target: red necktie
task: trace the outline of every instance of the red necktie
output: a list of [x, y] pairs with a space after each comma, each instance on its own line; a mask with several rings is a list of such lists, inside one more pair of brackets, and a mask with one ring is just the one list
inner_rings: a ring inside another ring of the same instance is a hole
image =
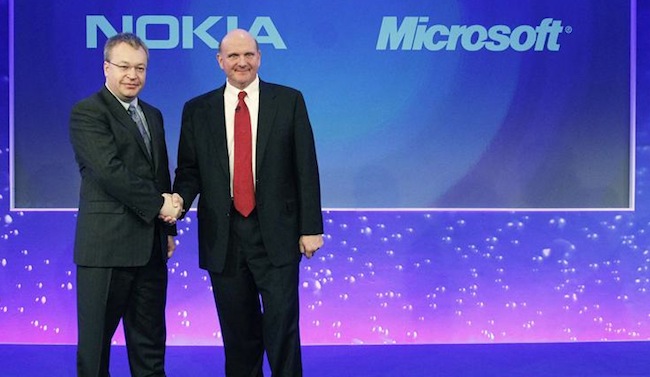
[[255, 206], [255, 199], [252, 169], [252, 147], [251, 124], [249, 110], [244, 100], [246, 96], [246, 92], [242, 91], [238, 95], [239, 101], [235, 111], [234, 132], [234, 166], [233, 185], [234, 205], [238, 212], [245, 217], [249, 216]]

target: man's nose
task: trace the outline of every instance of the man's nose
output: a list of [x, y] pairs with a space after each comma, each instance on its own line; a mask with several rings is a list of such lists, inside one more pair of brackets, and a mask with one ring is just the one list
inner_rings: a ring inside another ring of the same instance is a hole
[[248, 60], [247, 62], [247, 58], [243, 55], [242, 55], [237, 58], [237, 62], [236, 62], [238, 66], [243, 67], [247, 66]]
[[136, 67], [129, 67], [127, 71], [126, 72], [127, 77], [132, 79], [136, 79], [138, 77]]

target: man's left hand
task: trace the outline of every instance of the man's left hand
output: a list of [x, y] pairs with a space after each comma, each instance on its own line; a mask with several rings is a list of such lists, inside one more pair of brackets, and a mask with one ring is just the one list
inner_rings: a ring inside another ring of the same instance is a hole
[[323, 239], [323, 234], [317, 235], [302, 235], [299, 240], [300, 252], [306, 256], [307, 258], [311, 258], [315, 253], [318, 249], [322, 247], [324, 242]]

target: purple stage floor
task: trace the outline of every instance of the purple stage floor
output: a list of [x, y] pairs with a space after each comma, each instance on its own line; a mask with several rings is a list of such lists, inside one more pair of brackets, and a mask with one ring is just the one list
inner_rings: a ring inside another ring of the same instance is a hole
[[[367, 377], [429, 377], [433, 376], [454, 377], [492, 376], [497, 377], [570, 377], [607, 377], [650, 376], [650, 342], [609, 342], [603, 343], [449, 345], [391, 346], [305, 346], [303, 353], [305, 377], [333, 377], [344, 376]], [[75, 346], [29, 345], [6, 345], [0, 345], [0, 377], [75, 376]], [[223, 349], [218, 347], [173, 346], [168, 348], [167, 365], [167, 376], [223, 376]], [[125, 347], [114, 347], [111, 363], [112, 376], [129, 376]]]

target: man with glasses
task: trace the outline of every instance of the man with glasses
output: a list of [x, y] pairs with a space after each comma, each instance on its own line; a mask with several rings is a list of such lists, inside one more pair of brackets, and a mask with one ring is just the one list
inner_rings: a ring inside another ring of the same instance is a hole
[[70, 122], [70, 136], [81, 177], [81, 184], [73, 262], [77, 265], [77, 301], [78, 333], [77, 376], [109, 376], [109, 361], [111, 341], [119, 322], [123, 322], [131, 375], [136, 376], [165, 376], [164, 363], [166, 333], [165, 322], [166, 293], [168, 280], [166, 262], [174, 251], [175, 220], [182, 213], [177, 199], [172, 199], [168, 159], [161, 111], [137, 98], [145, 83], [148, 60], [148, 49], [141, 39], [129, 32], [110, 37], [105, 45], [103, 69], [106, 80], [103, 89], [73, 106]]

